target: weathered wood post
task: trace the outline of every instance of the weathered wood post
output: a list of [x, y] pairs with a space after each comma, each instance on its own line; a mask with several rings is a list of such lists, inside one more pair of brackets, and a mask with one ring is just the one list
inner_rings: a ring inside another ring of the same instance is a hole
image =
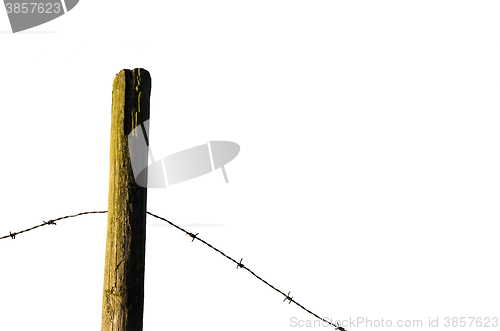
[[[149, 108], [151, 85], [151, 80], [149, 72], [143, 69], [121, 70], [116, 76], [113, 82], [110, 161], [107, 232], [101, 331], [142, 331], [143, 322], [145, 256], [147, 188], [141, 187], [135, 183], [128, 146], [128, 134], [138, 125], [149, 119]], [[148, 150], [139, 153], [147, 164]]]

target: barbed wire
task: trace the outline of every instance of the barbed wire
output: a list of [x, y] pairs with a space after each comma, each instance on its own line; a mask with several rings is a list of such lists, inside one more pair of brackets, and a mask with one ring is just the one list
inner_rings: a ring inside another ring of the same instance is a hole
[[344, 328], [321, 317], [316, 314], [310, 310], [306, 308], [293, 299], [293, 297], [290, 297], [290, 292], [286, 294], [275, 287], [257, 275], [251, 270], [242, 263], [243, 258], [238, 262], [218, 249], [214, 247], [202, 239], [198, 237], [199, 233], [195, 234], [187, 231], [168, 220], [162, 217], [156, 215], [150, 212], [147, 212], [149, 215], [167, 222], [171, 225], [184, 232], [192, 238], [192, 242], [196, 239], [219, 253], [236, 264], [236, 269], [240, 268], [245, 269], [258, 279], [279, 293], [285, 297], [283, 301], [284, 303], [287, 299], [290, 305], [292, 302], [307, 312], [319, 319], [335, 327], [335, 330], [346, 331]]
[[[286, 294], [269, 283], [260, 277], [242, 263], [243, 258], [238, 262], [202, 239], [198, 237], [198, 233], [194, 234], [185, 230], [177, 225], [166, 219], [147, 211], [147, 214], [159, 219], [167, 222], [171, 225], [184, 232], [192, 238], [192, 242], [196, 239], [219, 253], [236, 264], [236, 269], [240, 268], [248, 271], [255, 277], [285, 297], [283, 301], [284, 303], [287, 299], [290, 305], [292, 302], [310, 314], [336, 328], [334, 330], [347, 331], [339, 325], [319, 316], [299, 303], [290, 296], [290, 291]], [[74, 217], [86, 214], [107, 213], [107, 211], [91, 211], [89, 212], [84, 212], [73, 215], [66, 216], [47, 221], [43, 221], [43, 223], [28, 229], [13, 233], [11, 232], [7, 235], [0, 237], [0, 239], [10, 238], [15, 239], [15, 236], [22, 233], [47, 225], [56, 225], [55, 222], [64, 219]]]
[[70, 215], [61, 217], [51, 220], [47, 221], [43, 221], [43, 223], [27, 229], [17, 232], [11, 233], [13, 232], [9, 232], [9, 235], [6, 235], [2, 237], [0, 237], [0, 239], [10, 238], [15, 239], [15, 236], [22, 233], [27, 232], [40, 227], [47, 225], [58, 225], [54, 222], [64, 219], [78, 216], [86, 214], [103, 213], [107, 213], [107, 211], [92, 211], [88, 212], [84, 212], [73, 215]]

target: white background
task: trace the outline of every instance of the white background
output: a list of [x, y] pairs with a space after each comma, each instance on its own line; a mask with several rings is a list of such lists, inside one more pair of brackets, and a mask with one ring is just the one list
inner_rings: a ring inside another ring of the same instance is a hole
[[[185, 228], [244, 264], [257, 274], [320, 316], [336, 319], [417, 320], [439, 319], [441, 329], [447, 317], [500, 317], [499, 285], [500, 113], [500, 5], [495, 1], [176, 1], [108, 1], [84, 0], [58, 20], [12, 35], [6, 11], [0, 12], [0, 106], [2, 118], [0, 171], [2, 178], [0, 237], [58, 217], [86, 211], [107, 209], [112, 82], [120, 69], [146, 68], [152, 75], [150, 140], [156, 159], [213, 140], [232, 140], [241, 146], [240, 154], [226, 166], [229, 184], [225, 184], [221, 170], [165, 189], [148, 191], [148, 210], [179, 224], [220, 224], [224, 226], [193, 226]], [[176, 229], [148, 216], [145, 291], [144, 330], [296, 330], [290, 319], [312, 322], [317, 319], [293, 304], [284, 303], [282, 296], [213, 250]], [[100, 330], [106, 229], [106, 214], [80, 216], [0, 241], [0, 321], [2, 330]], [[374, 329], [361, 324], [346, 330]]]

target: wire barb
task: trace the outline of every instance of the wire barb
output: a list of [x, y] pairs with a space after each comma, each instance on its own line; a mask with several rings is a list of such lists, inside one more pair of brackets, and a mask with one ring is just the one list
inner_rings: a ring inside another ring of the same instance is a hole
[[13, 239], [15, 239], [15, 237], [17, 233], [13, 233], [9, 231], [9, 236]]
[[283, 301], [284, 302], [287, 300], [289, 300], [289, 305], [292, 301], [293, 297], [291, 297], [289, 296], [290, 292], [290, 290]]
[[197, 235], [199, 234], [198, 232], [195, 236], [193, 233], [188, 232], [187, 234], [191, 236], [193, 238], [192, 241], [193, 243], [194, 239], [197, 239]]
[[243, 259], [242, 257], [239, 263], [237, 263], [236, 269], [238, 269], [238, 267], [243, 268], [244, 268], [244, 265], [241, 263]]

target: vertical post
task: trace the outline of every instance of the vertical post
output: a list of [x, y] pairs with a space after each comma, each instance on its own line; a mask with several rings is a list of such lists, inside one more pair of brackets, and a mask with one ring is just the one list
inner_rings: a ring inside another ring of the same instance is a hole
[[[110, 159], [107, 235], [106, 248], [101, 331], [141, 331], [143, 323], [144, 289], [147, 188], [138, 186], [135, 182], [128, 146], [128, 134], [138, 125], [149, 119], [149, 105], [151, 85], [151, 80], [149, 72], [143, 69], [125, 70], [119, 72], [116, 76], [113, 84]], [[145, 151], [140, 153], [147, 165], [147, 146]]]

